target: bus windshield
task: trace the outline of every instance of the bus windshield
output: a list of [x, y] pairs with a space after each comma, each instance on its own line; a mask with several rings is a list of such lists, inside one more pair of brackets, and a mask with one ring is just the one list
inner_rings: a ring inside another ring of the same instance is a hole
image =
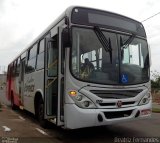
[[127, 41], [132, 36], [122, 34], [114, 33], [115, 32], [102, 31], [103, 34], [108, 42], [107, 43], [110, 50], [106, 50], [103, 43], [97, 35], [94, 29], [83, 28], [77, 27], [73, 27], [72, 32], [72, 55], [71, 70], [73, 75], [80, 80], [88, 82], [103, 84], [126, 84], [124, 85], [143, 83], [149, 81], [149, 56], [147, 44], [146, 40], [141, 39], [134, 36], [128, 43]]

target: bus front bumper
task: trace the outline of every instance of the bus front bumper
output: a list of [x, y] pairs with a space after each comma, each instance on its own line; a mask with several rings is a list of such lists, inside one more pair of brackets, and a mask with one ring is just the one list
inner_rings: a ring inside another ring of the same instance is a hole
[[65, 117], [65, 123], [64, 127], [70, 129], [82, 128], [86, 127], [101, 126], [127, 121], [129, 121], [139, 119], [147, 118], [151, 116], [152, 108], [152, 104], [151, 100], [148, 104], [140, 106], [129, 107], [127, 108], [108, 109], [84, 109], [80, 108], [74, 104], [65, 104], [65, 109], [64, 107], [65, 113], [64, 111]]

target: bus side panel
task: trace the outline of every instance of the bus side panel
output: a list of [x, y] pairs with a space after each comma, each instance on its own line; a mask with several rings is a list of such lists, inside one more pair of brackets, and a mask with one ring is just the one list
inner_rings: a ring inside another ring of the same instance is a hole
[[11, 91], [11, 81], [10, 76], [9, 78], [7, 74], [7, 78], [6, 89], [6, 98], [10, 101], [11, 97], [11, 93], [10, 95]]
[[[19, 96], [20, 98], [19, 93], [19, 85], [20, 87], [19, 82], [19, 77], [12, 77], [11, 80], [11, 92], [13, 92], [14, 104], [18, 106], [20, 105], [20, 99]], [[12, 96], [12, 95], [11, 94], [11, 96]]]
[[[23, 101], [24, 109], [32, 113], [35, 113], [34, 104], [34, 100], [36, 92], [38, 92], [43, 93], [44, 81], [44, 70], [41, 70], [27, 74], [25, 74], [24, 81], [24, 98], [23, 96], [24, 100]], [[43, 94], [42, 97], [43, 99]]]

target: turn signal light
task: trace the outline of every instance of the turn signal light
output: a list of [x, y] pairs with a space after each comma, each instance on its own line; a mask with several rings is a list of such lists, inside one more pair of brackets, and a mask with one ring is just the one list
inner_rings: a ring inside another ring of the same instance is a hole
[[69, 95], [72, 96], [76, 96], [77, 95], [77, 91], [73, 90], [71, 91], [69, 91]]

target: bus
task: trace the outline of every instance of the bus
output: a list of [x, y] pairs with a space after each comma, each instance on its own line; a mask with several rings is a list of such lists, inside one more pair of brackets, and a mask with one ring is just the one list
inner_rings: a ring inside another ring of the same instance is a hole
[[151, 116], [152, 102], [150, 82], [150, 52], [147, 41], [145, 30], [142, 23], [122, 15], [107, 11], [83, 7], [74, 6], [66, 9], [66, 11], [29, 45], [8, 65], [7, 78], [7, 98], [11, 103], [12, 109], [18, 108], [26, 110], [34, 114], [37, 118], [41, 126], [45, 127], [48, 121], [66, 129], [73, 129], [97, 126], [102, 126], [139, 119], [148, 118]]

